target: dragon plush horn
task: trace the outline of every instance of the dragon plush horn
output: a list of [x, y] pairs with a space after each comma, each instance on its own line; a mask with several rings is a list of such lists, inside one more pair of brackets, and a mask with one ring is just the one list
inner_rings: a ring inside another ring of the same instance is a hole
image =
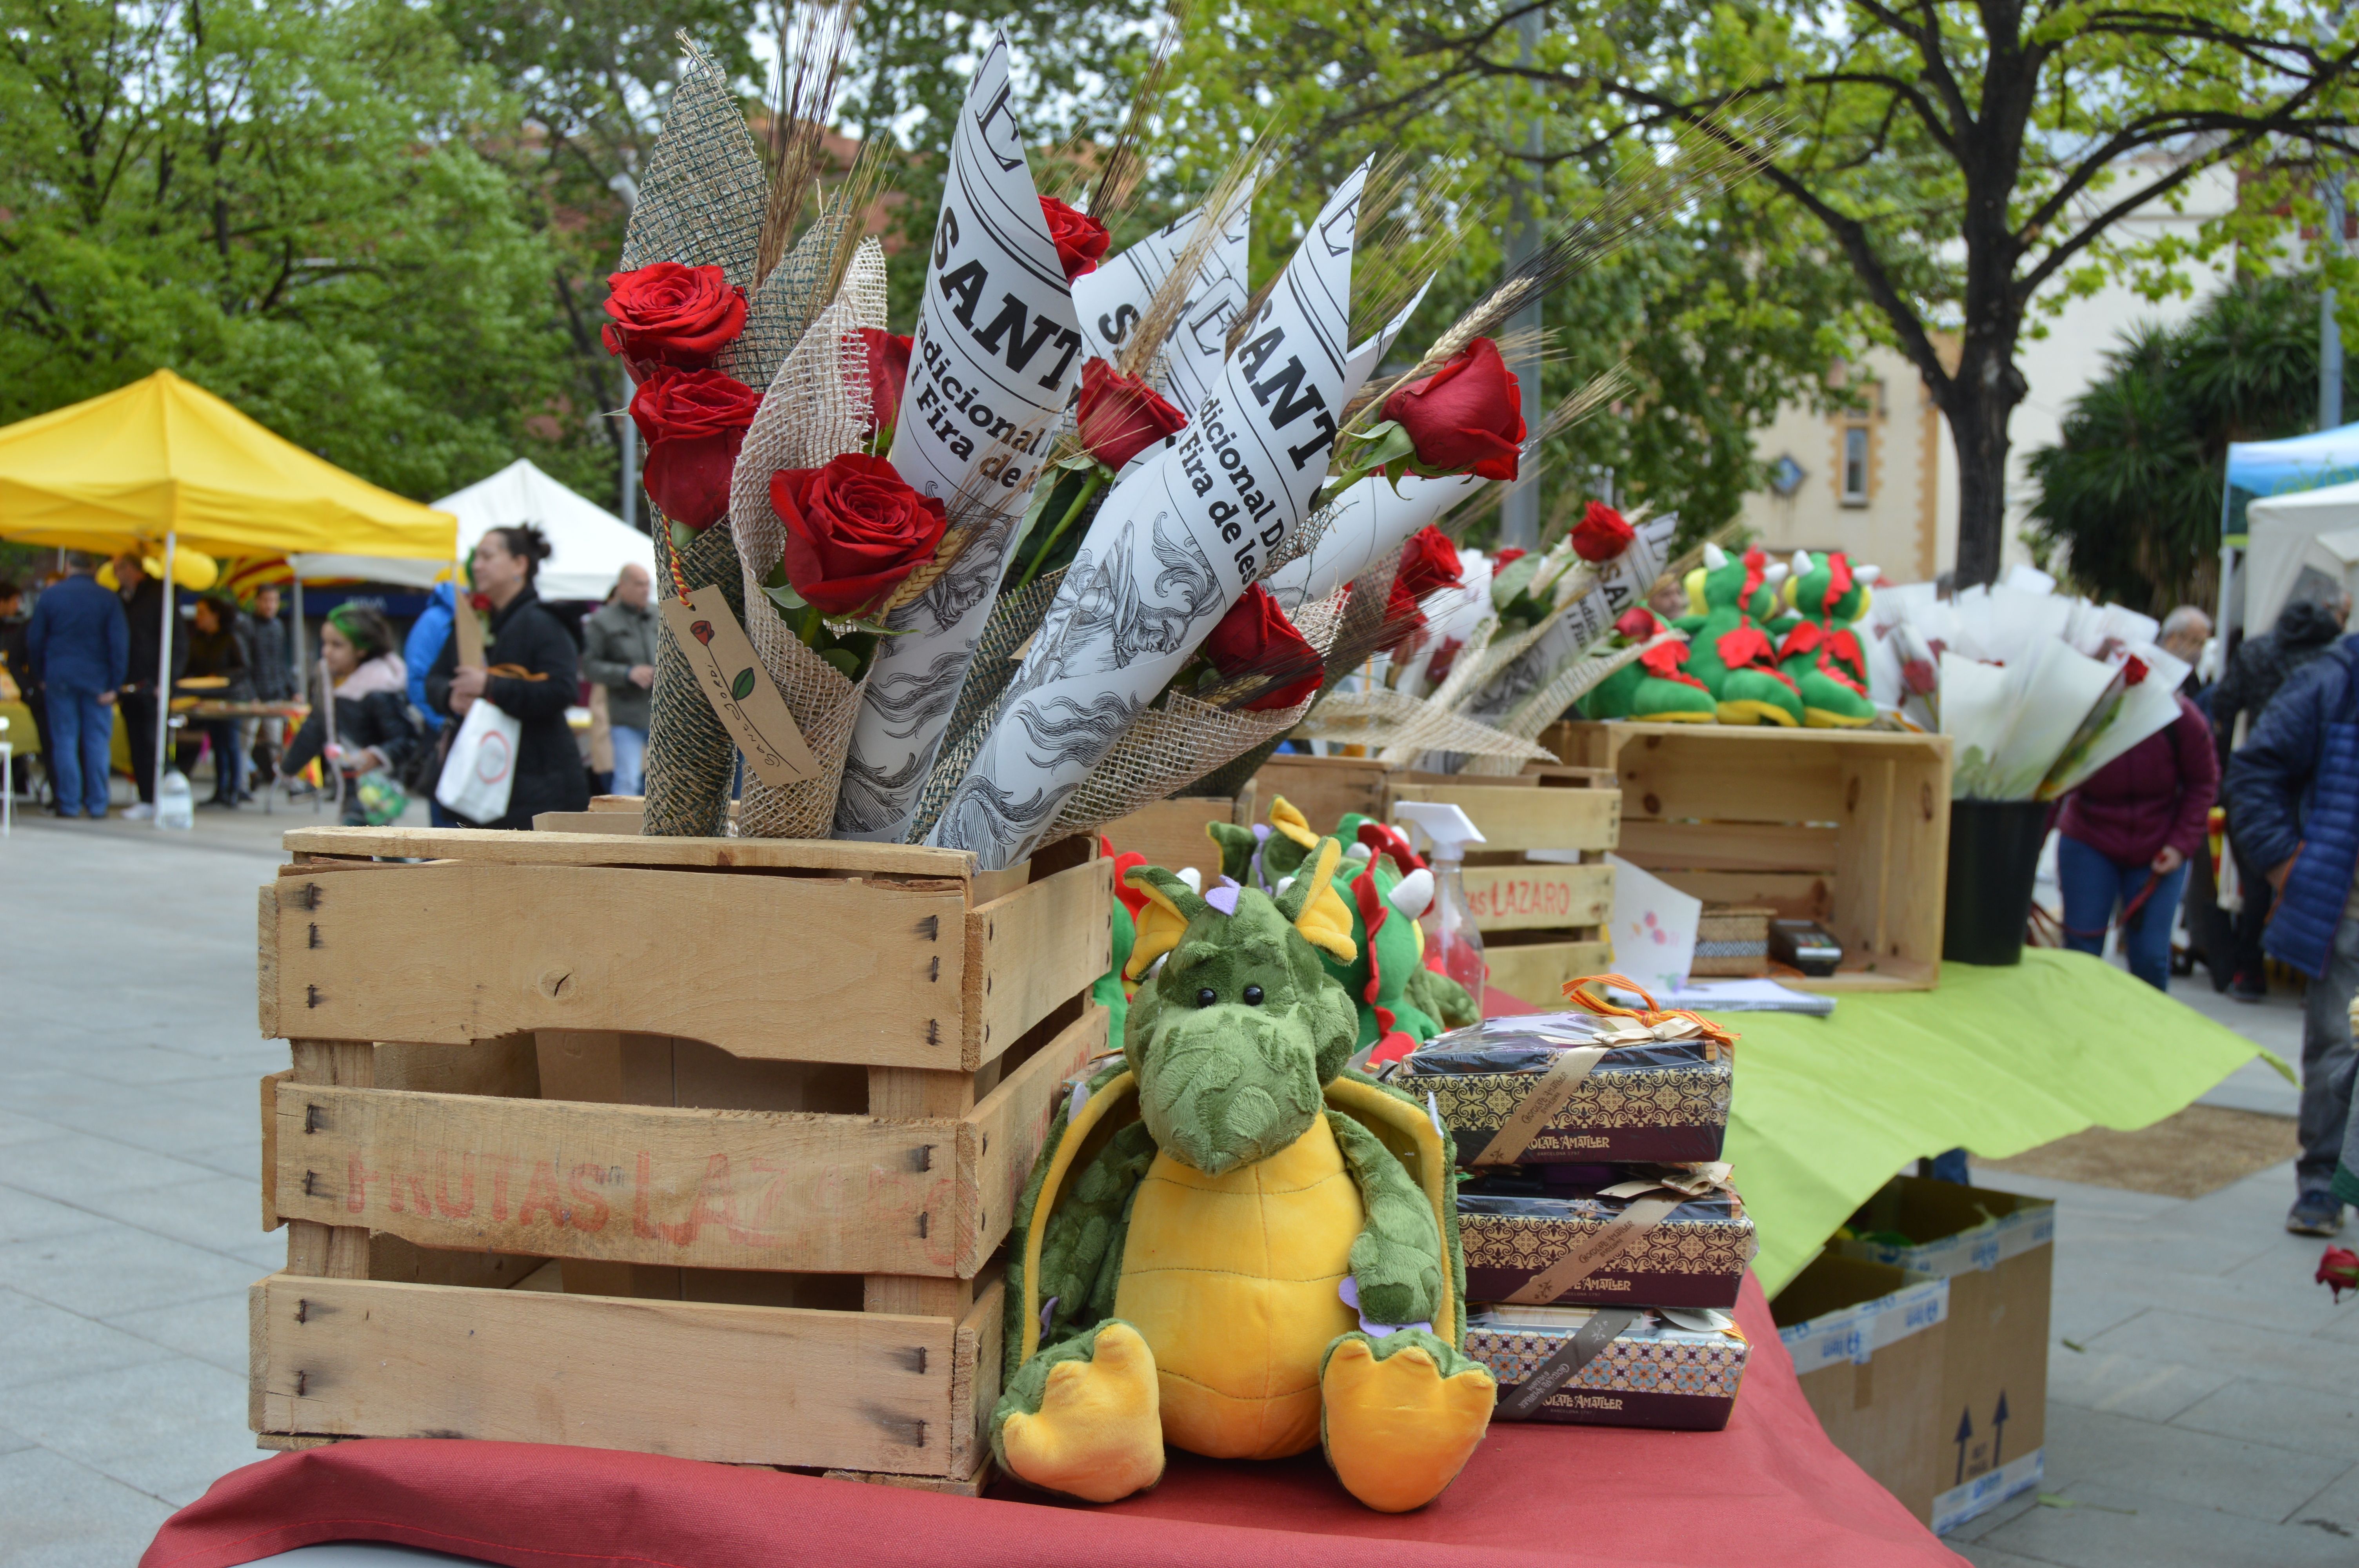
[[1352, 912], [1332, 885], [1332, 876], [1343, 856], [1340, 843], [1332, 837], [1320, 839], [1312, 856], [1276, 900], [1277, 909], [1309, 942], [1347, 966], [1357, 959], [1357, 946], [1351, 935]]

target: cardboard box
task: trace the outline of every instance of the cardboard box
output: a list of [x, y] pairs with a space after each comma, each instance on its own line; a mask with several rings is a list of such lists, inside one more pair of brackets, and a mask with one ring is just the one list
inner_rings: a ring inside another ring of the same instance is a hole
[[1930, 1522], [1938, 1534], [2040, 1483], [2053, 1251], [2054, 1206], [2044, 1199], [1911, 1177], [1892, 1181], [1854, 1217], [1850, 1228], [1856, 1233], [1897, 1233], [1908, 1246], [1856, 1238], [1837, 1243], [1843, 1255], [1902, 1268], [1918, 1279], [1946, 1279], [1951, 1285], [1942, 1400], [1935, 1430], [1943, 1454]]
[[1828, 1252], [1801, 1271], [1772, 1303], [1772, 1314], [1794, 1362], [1802, 1390], [1833, 1443], [1923, 1521], [1930, 1523], [1943, 1448], [1938, 1440], [1938, 1417], [1944, 1410], [1949, 1279], [1914, 1281], [1901, 1269]]
[[1469, 1317], [1466, 1353], [1490, 1368], [1499, 1386], [1500, 1419], [1510, 1419], [1511, 1398], [1535, 1374], [1560, 1380], [1525, 1419], [1547, 1422], [1715, 1432], [1727, 1425], [1749, 1354], [1748, 1343], [1726, 1317], [1716, 1317], [1719, 1327], [1689, 1326], [1647, 1311], [1569, 1375], [1550, 1371], [1550, 1361], [1591, 1318], [1590, 1308], [1544, 1307], [1490, 1307]]

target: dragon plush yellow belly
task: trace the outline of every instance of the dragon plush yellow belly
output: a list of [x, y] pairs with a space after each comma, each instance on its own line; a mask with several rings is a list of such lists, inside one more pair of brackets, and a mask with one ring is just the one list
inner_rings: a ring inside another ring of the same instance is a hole
[[1269, 1159], [1212, 1177], [1160, 1152], [1136, 1189], [1114, 1314], [1136, 1327], [1155, 1355], [1162, 1427], [1168, 1442], [1191, 1452], [1219, 1458], [1276, 1459], [1306, 1451], [1320, 1443], [1321, 1360], [1336, 1336], [1358, 1325], [1356, 1315], [1339, 1296], [1353, 1241], [1364, 1223], [1364, 1206], [1330, 1126], [1321, 1117], [1293, 1144]]

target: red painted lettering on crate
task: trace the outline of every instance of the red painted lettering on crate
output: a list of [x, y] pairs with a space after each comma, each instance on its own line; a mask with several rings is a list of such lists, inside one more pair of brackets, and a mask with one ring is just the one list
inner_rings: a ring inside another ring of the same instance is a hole
[[537, 1213], [546, 1214], [552, 1226], [562, 1226], [565, 1222], [564, 1206], [556, 1185], [557, 1174], [554, 1162], [532, 1162], [526, 1193], [516, 1210], [516, 1221], [519, 1226], [530, 1224]]
[[449, 1151], [439, 1149], [436, 1152], [435, 1207], [443, 1217], [464, 1218], [473, 1215], [475, 1205], [473, 1155], [470, 1153], [461, 1155], [461, 1183], [459, 1198], [454, 1202], [450, 1195], [448, 1178]]
[[568, 1175], [568, 1189], [574, 1201], [568, 1217], [574, 1228], [586, 1234], [593, 1234], [603, 1229], [611, 1214], [609, 1205], [588, 1186], [592, 1182], [603, 1185], [607, 1178], [605, 1169], [592, 1163], [584, 1162], [576, 1165]]

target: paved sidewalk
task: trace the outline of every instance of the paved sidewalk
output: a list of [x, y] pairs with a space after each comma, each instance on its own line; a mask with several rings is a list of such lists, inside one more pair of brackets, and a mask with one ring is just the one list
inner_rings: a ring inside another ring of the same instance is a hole
[[[201, 814], [194, 834], [24, 817], [0, 853], [0, 1568], [126, 1568], [168, 1513], [256, 1454], [245, 1424], [246, 1285], [284, 1260], [283, 1235], [259, 1231], [257, 1078], [286, 1065], [284, 1044], [257, 1038], [253, 979], [255, 889], [274, 874], [281, 830], [331, 820], [303, 809], [277, 816]], [[2055, 1197], [2060, 1203], [2045, 1490], [2077, 1506], [2010, 1505], [1951, 1538], [1982, 1568], [2352, 1568], [2359, 1551], [2359, 1300], [2334, 1308], [2310, 1277], [2321, 1246], [2282, 1234], [2290, 1175], [2278, 1169], [2191, 1202], [1988, 1172], [1987, 1184]], [[2190, 989], [2184, 999], [2285, 1054], [2299, 1054], [2299, 1011], [2285, 1003], [2254, 1010]], [[2290, 1112], [2291, 1089], [2256, 1065], [2206, 1098], [2248, 1109]]]

